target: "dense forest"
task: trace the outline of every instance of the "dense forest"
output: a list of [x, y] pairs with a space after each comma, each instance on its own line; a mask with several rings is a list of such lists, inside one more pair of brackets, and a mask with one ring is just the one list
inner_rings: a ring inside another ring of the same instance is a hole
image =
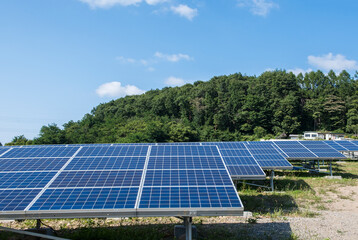
[[70, 143], [161, 142], [206, 141], [229, 141], [251, 140], [259, 138], [287, 137], [291, 133], [299, 133], [310, 130], [345, 132], [357, 135], [358, 131], [358, 71], [354, 77], [344, 70], [338, 75], [331, 71], [327, 74], [319, 71], [296, 75], [281, 70], [263, 72], [260, 76], [248, 76], [238, 73], [227, 76], [213, 77], [209, 82], [199, 81], [179, 87], [167, 87], [162, 89], [151, 90], [141, 95], [123, 97], [97, 106], [80, 121], [69, 121], [61, 128], [54, 124], [42, 127], [38, 137], [30, 141], [23, 136], [16, 136], [10, 144], [57, 144]]

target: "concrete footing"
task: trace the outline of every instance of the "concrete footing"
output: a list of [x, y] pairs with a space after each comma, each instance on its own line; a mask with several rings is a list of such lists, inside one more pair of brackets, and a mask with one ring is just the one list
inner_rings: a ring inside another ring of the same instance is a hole
[[342, 179], [342, 176], [325, 176], [325, 178], [330, 179]]
[[[175, 225], [174, 229], [174, 233], [175, 239], [181, 240], [185, 240], [186, 238], [186, 229], [184, 225]], [[192, 239], [197, 239], [197, 230], [196, 226], [192, 226]]]

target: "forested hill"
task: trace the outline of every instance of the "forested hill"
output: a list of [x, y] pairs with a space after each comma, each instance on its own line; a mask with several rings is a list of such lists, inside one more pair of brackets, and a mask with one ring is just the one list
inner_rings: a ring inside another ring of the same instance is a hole
[[[358, 133], [358, 85], [356, 80], [345, 71], [337, 75], [332, 70], [326, 75], [319, 71], [297, 76], [280, 70], [264, 73], [258, 77], [254, 76], [246, 76], [239, 73], [226, 76], [215, 77], [206, 82], [200, 81], [180, 87], [151, 90], [141, 95], [124, 97], [99, 105], [77, 122], [71, 121], [65, 124], [62, 129], [53, 124], [43, 126], [40, 132], [40, 137], [28, 142], [38, 144], [135, 142], [194, 141], [239, 140], [248, 140], [261, 137], [286, 136], [291, 133], [297, 133], [308, 130], [321, 130]], [[13, 143], [23, 144], [24, 136], [14, 137]]]

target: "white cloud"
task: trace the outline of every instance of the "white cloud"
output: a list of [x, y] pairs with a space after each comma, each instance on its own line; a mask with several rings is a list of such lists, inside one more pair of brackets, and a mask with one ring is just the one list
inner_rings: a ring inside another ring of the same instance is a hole
[[347, 60], [345, 56], [340, 54], [334, 55], [332, 53], [328, 53], [328, 54], [320, 56], [314, 56], [312, 55], [308, 56], [308, 63], [318, 68], [320, 68], [328, 71], [329, 70], [339, 71], [346, 70], [358, 70], [358, 66], [356, 61], [354, 60]]
[[246, 7], [250, 8], [250, 10], [254, 15], [263, 16], [267, 16], [270, 11], [275, 8], [279, 8], [279, 5], [269, 0], [238, 0], [238, 4], [236, 4], [240, 7]]
[[149, 5], [155, 5], [169, 1], [167, 0], [145, 0], [145, 2]]
[[190, 8], [189, 6], [182, 4], [181, 4], [177, 6], [172, 6], [171, 9], [174, 13], [186, 18], [189, 20], [191, 20], [196, 16], [198, 12], [197, 9]]
[[142, 2], [142, 0], [78, 0], [84, 3], [86, 3], [92, 8], [109, 8], [114, 6], [117, 5], [125, 6], [134, 5], [138, 4]]
[[287, 72], [291, 72], [297, 76], [297, 75], [301, 73], [303, 74], [308, 73], [312, 71], [314, 71], [310, 68], [309, 68], [305, 70], [301, 68], [294, 68], [296, 69], [291, 69], [287, 70]]
[[123, 97], [127, 95], [137, 95], [142, 94], [146, 91], [140, 89], [137, 87], [133, 85], [128, 85], [122, 86], [121, 82], [111, 82], [100, 85], [96, 90], [97, 95], [101, 97]]
[[168, 55], [170, 54], [164, 54], [160, 52], [156, 52], [154, 55], [155, 57], [166, 60], [167, 61], [173, 62], [177, 62], [181, 60], [186, 60], [188, 61], [193, 59], [188, 55], [179, 53], [180, 54], [174, 54]]
[[183, 79], [179, 78], [177, 78], [172, 76], [170, 77], [165, 80], [165, 84], [169, 86], [181, 86], [185, 84], [185, 81]]
[[126, 58], [122, 56], [118, 56], [120, 57], [116, 57], [116, 60], [120, 61], [122, 63], [135, 63], [138, 61], [132, 58]]

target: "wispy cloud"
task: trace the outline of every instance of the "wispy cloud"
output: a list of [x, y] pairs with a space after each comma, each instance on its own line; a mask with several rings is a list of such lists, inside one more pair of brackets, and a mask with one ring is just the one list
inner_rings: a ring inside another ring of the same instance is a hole
[[325, 70], [331, 70], [331, 69], [335, 71], [350, 70], [358, 70], [358, 66], [357, 61], [353, 60], [348, 60], [345, 56], [340, 54], [334, 55], [332, 53], [328, 53], [328, 54], [320, 56], [314, 56], [312, 55], [308, 56], [308, 63], [318, 68]]
[[128, 85], [122, 86], [121, 82], [109, 82], [99, 86], [96, 90], [97, 95], [101, 97], [123, 97], [127, 95], [137, 95], [142, 94], [146, 91], [140, 89], [137, 87], [133, 85]]
[[178, 15], [188, 19], [188, 20], [192, 20], [198, 14], [198, 10], [193, 8], [190, 8], [189, 6], [182, 4], [181, 4], [177, 6], [171, 6], [171, 11]]
[[240, 7], [244, 7], [249, 8], [251, 12], [255, 15], [266, 17], [272, 9], [279, 8], [279, 5], [269, 0], [238, 0], [238, 4], [236, 4]]
[[191, 59], [193, 58], [186, 54], [180, 54], [182, 53], [176, 54], [165, 54], [160, 52], [157, 52], [153, 55], [156, 57], [160, 59], [161, 59], [172, 62], [177, 62], [181, 60], [188, 60], [186, 61], [193, 60]]
[[314, 71], [310, 68], [309, 68], [305, 70], [301, 68], [296, 68], [294, 69], [288, 69], [287, 72], [291, 72], [297, 76], [297, 75], [301, 73], [303, 74], [308, 73], [312, 71]]
[[146, 67], [148, 71], [152, 72], [156, 70], [153, 66], [158, 65], [161, 61], [165, 61], [175, 63], [183, 60], [188, 61], [194, 60], [193, 59], [190, 55], [180, 53], [176, 54], [167, 54], [159, 52], [155, 52], [153, 56], [151, 58], [145, 59], [138, 59], [130, 58], [122, 56], [119, 56], [115, 58], [119, 63], [124, 64], [131, 64]]
[[117, 5], [125, 6], [136, 5], [142, 2], [142, 0], [78, 0], [80, 1], [87, 4], [92, 8], [109, 8], [114, 6]]
[[183, 79], [171, 76], [172, 77], [170, 77], [165, 80], [165, 84], [169, 86], [181, 86], [185, 84], [186, 83], [184, 79], [183, 81]]
[[156, 5], [162, 3], [170, 1], [168, 0], [145, 0], [146, 3], [150, 5]]

